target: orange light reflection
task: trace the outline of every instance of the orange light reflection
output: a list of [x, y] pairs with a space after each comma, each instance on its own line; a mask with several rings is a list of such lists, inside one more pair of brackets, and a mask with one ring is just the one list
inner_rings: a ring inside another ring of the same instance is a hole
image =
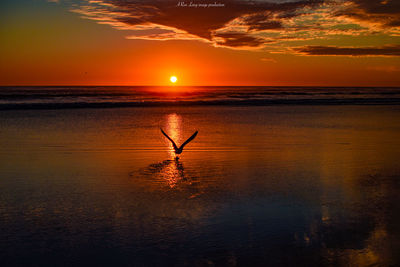
[[[181, 116], [175, 113], [174, 113], [167, 115], [167, 120], [166, 129], [167, 133], [175, 142], [178, 147], [179, 145], [181, 133]], [[173, 146], [170, 142], [169, 147], [170, 145], [169, 155], [173, 158], [175, 157], [174, 148], [173, 150]]]

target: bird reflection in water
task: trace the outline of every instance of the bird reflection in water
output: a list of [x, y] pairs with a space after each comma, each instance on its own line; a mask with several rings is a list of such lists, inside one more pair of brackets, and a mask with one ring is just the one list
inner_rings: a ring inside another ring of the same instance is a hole
[[154, 177], [152, 178], [157, 178], [166, 181], [169, 187], [172, 188], [176, 187], [179, 183], [184, 182], [188, 182], [188, 180], [185, 176], [183, 164], [177, 159], [172, 160], [164, 160], [163, 162], [151, 164], [140, 173]]
[[190, 170], [186, 170], [177, 157], [176, 159], [165, 160], [161, 162], [151, 164], [139, 171], [139, 174], [137, 182], [141, 183], [147, 190], [156, 191], [168, 191], [172, 189], [179, 193], [184, 198], [192, 199], [204, 194], [204, 185], [198, 181], [198, 176]]

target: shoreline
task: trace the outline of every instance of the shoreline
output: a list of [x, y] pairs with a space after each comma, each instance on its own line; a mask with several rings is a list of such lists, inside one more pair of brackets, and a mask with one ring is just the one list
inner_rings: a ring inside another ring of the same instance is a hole
[[200, 106], [264, 106], [287, 105], [304, 105], [308, 106], [331, 105], [400, 105], [400, 98], [384, 99], [375, 98], [373, 99], [366, 99], [355, 98], [351, 99], [304, 99], [254, 100], [237, 100], [233, 101], [227, 100], [205, 101], [165, 101], [143, 102], [97, 102], [89, 103], [85, 102], [65, 103], [34, 103], [12, 104], [0, 104], [0, 110], [43, 110], [66, 109], [85, 109], [108, 108], [119, 108], [142, 107], [177, 107]]

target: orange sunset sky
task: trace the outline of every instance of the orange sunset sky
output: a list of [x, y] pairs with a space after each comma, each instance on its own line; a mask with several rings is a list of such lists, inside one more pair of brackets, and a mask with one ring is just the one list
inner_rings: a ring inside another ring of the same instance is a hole
[[[198, 6], [189, 6], [190, 2], [166, 0], [91, 0], [87, 1], [1, 0], [0, 5], [0, 85], [168, 85], [170, 76], [177, 75], [179, 85], [282, 85], [367, 86], [400, 86], [400, 1], [395, 0], [305, 1], [294, 0], [214, 1], [191, 1]], [[218, 6], [206, 6], [215, 2]]]

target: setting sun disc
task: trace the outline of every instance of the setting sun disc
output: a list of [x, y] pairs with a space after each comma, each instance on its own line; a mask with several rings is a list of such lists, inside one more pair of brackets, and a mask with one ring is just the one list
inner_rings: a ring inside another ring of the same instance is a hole
[[170, 79], [171, 84], [172, 83], [176, 83], [178, 79], [177, 78], [176, 76], [171, 76]]

